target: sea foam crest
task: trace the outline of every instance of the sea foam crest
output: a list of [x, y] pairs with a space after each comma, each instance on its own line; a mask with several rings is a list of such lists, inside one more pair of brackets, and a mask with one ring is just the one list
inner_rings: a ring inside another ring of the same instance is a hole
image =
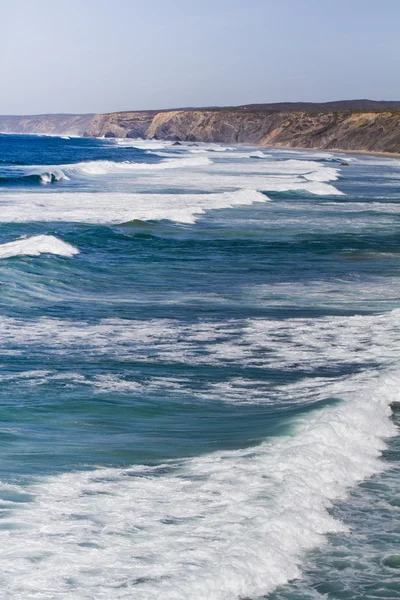
[[26, 255], [29, 256], [38, 256], [44, 253], [59, 255], [60, 256], [71, 257], [79, 253], [79, 250], [73, 246], [51, 235], [39, 235], [26, 238], [21, 238], [17, 240], [0, 245], [0, 259]]
[[62, 180], [67, 180], [69, 179], [62, 169], [49, 166], [38, 167], [31, 168], [13, 167], [8, 167], [5, 174], [0, 173], [0, 183], [8, 185], [29, 183], [35, 184], [36, 183], [42, 184], [55, 183]]
[[197, 157], [183, 157], [177, 158], [166, 153], [167, 159], [156, 163], [149, 163], [121, 162], [102, 160], [81, 162], [56, 166], [52, 165], [35, 166], [27, 168], [15, 167], [8, 167], [8, 173], [4, 176], [0, 176], [0, 183], [18, 183], [18, 181], [29, 183], [39, 183], [43, 184], [54, 183], [64, 180], [69, 180], [68, 175], [72, 176], [93, 175], [102, 175], [124, 173], [128, 173], [134, 171], [147, 171], [183, 168], [192, 168], [208, 166], [212, 164], [211, 159], [205, 156]]
[[330, 168], [324, 167], [325, 168], [315, 170], [310, 172], [303, 175], [304, 178], [310, 181], [325, 182], [330, 181], [334, 181], [338, 179], [338, 170], [334, 168]]
[[69, 179], [65, 173], [61, 170], [54, 170], [36, 173], [33, 171], [28, 175], [38, 175], [42, 184], [53, 183], [63, 180], [67, 180]]
[[150, 150], [161, 149], [172, 146], [173, 142], [160, 140], [153, 140], [151, 139], [147, 140], [139, 138], [115, 138], [112, 142], [118, 146], [125, 148], [130, 147], [145, 150]]
[[[134, 138], [117, 138], [112, 141], [120, 147], [131, 147], [144, 150], [159, 150], [171, 147], [175, 148], [175, 142], [165, 140]], [[198, 146], [201, 152], [203, 148], [206, 151], [219, 152], [223, 152], [231, 150], [235, 150], [235, 148], [221, 145], [222, 144], [214, 144], [186, 142], [178, 142], [182, 149], [188, 150], [194, 146]]]
[[63, 169], [70, 173], [80, 174], [99, 175], [135, 171], [162, 170], [167, 169], [208, 166], [213, 162], [207, 157], [198, 157], [194, 158], [190, 157], [188, 158], [170, 158], [157, 163], [113, 162], [115, 161], [92, 161], [84, 162], [68, 165], [63, 165]]

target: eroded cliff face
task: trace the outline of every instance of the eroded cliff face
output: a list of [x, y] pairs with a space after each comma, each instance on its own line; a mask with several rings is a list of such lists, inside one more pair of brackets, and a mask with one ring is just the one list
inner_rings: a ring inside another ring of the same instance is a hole
[[158, 113], [155, 111], [141, 111], [137, 112], [128, 112], [105, 114], [95, 115], [89, 124], [84, 133], [87, 137], [127, 137], [144, 138], [149, 137], [147, 132], [154, 118]]
[[[234, 108], [200, 109], [184, 109], [165, 111], [143, 111], [90, 115], [47, 115], [16, 117], [0, 117], [0, 132], [41, 133], [64, 135], [84, 135], [90, 137], [115, 137], [148, 138], [201, 142], [244, 143], [293, 148], [336, 149], [362, 151], [400, 153], [400, 111], [398, 107], [385, 107], [371, 101], [361, 101], [369, 107], [348, 107], [354, 101], [325, 105], [297, 105], [291, 108], [286, 105], [282, 109], [277, 105], [247, 106]], [[369, 106], [378, 107], [374, 110]]]
[[281, 112], [277, 111], [237, 110], [222, 109], [212, 110], [181, 110], [158, 112], [117, 113], [95, 116], [86, 132], [87, 135], [96, 136], [137, 137], [189, 141], [260, 144], [265, 146], [296, 147], [326, 149], [361, 150], [383, 152], [400, 152], [400, 113], [396, 111], [359, 112], [349, 111], [328, 111], [316, 112], [294, 111]]

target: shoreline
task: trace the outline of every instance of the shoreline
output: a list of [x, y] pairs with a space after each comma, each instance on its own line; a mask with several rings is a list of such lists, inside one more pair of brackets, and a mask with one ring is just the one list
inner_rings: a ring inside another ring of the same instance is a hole
[[349, 150], [331, 149], [331, 151], [336, 152], [340, 152], [346, 154], [354, 154], [374, 156], [381, 157], [381, 156], [385, 157], [400, 158], [400, 152], [398, 153], [386, 152], [377, 151], [357, 150]]
[[[400, 152], [392, 152], [365, 150], [353, 150], [337, 148], [310, 147], [292, 146], [270, 145], [267, 146], [259, 144], [255, 144], [254, 147], [273, 150], [293, 150], [319, 152], [329, 152], [340, 153], [348, 155], [360, 155], [382, 157], [400, 158]], [[86, 137], [75, 133], [54, 133], [32, 132], [20, 132], [0, 131], [0, 135], [32, 135], [50, 137], [61, 137], [68, 136], [77, 138]], [[196, 141], [196, 143], [206, 143], [226, 144], [231, 143], [237, 146], [246, 146], [253, 145], [246, 142], [216, 142]], [[136, 138], [145, 141], [153, 140], [162, 141], [175, 141], [161, 138]], [[99, 139], [95, 136], [88, 136], [88, 139]], [[181, 140], [182, 143], [188, 143], [190, 140]], [[122, 138], [126, 140], [131, 138]]]
[[348, 155], [360, 155], [382, 157], [400, 158], [400, 152], [398, 153], [377, 151], [361, 150], [346, 150], [338, 148], [325, 148], [290, 146], [258, 146], [261, 148], [275, 150], [297, 150], [302, 151], [323, 152], [327, 152], [340, 153]]

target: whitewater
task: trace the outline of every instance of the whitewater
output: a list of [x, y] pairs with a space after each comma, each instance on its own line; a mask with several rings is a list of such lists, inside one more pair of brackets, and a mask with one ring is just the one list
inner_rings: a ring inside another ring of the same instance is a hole
[[0, 599], [81, 600], [187, 600], [287, 600], [400, 598], [399, 458], [400, 354], [399, 238], [397, 228], [400, 209], [400, 160], [322, 152], [142, 140], [0, 135], [0, 398], [2, 450], [0, 484]]

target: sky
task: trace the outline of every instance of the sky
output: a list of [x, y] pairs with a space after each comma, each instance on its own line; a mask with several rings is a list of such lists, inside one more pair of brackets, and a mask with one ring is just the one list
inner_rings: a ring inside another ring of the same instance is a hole
[[84, 113], [199, 106], [233, 105], [287, 101], [323, 101], [362, 98], [381, 100], [400, 100], [400, 0], [0, 0], [0, 114]]

